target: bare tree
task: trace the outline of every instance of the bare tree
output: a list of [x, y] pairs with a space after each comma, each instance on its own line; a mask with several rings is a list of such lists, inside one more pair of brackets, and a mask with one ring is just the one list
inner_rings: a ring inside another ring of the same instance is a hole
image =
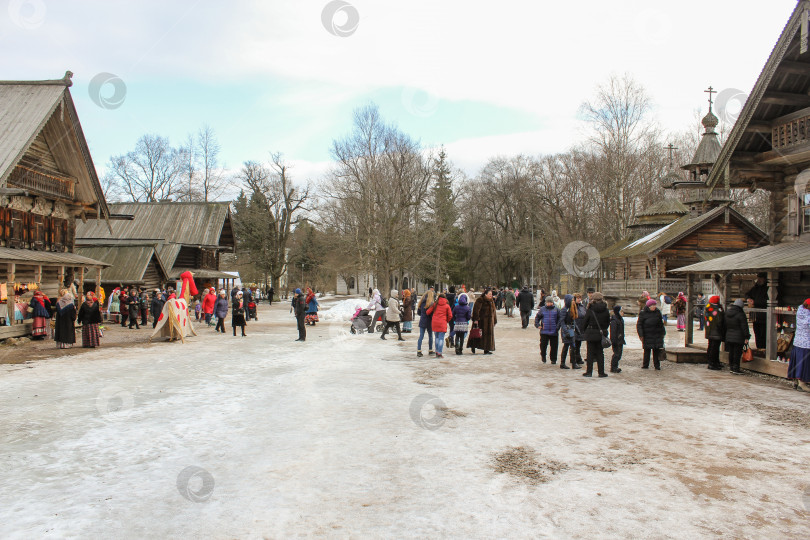
[[604, 186], [605, 201], [608, 212], [615, 216], [615, 228], [611, 239], [616, 240], [622, 237], [634, 216], [632, 210], [638, 195], [648, 189], [651, 182], [655, 182], [656, 178], [639, 177], [640, 164], [646, 151], [651, 149], [660, 154], [658, 131], [649, 118], [651, 102], [643, 87], [627, 74], [621, 77], [611, 76], [607, 83], [598, 87], [595, 99], [584, 103], [581, 108], [587, 120], [591, 123], [593, 131], [590, 141], [600, 153], [604, 165], [599, 172], [600, 184]]
[[198, 158], [194, 135], [188, 134], [185, 145], [178, 150], [178, 154], [181, 164], [181, 174], [183, 181], [178, 189], [182, 194], [177, 198], [187, 202], [197, 200], [197, 186], [199, 173], [198, 168]]
[[227, 184], [219, 159], [221, 147], [212, 128], [208, 125], [204, 125], [198, 132], [196, 142], [196, 154], [199, 160], [200, 169], [199, 190], [202, 196], [202, 200], [206, 202], [214, 200], [220, 196], [224, 190]]
[[431, 176], [431, 171], [418, 143], [394, 127], [384, 123], [375, 104], [355, 110], [353, 131], [345, 138], [333, 142], [332, 154], [336, 161], [327, 190], [332, 203], [326, 216], [334, 229], [346, 231], [354, 229], [357, 241], [352, 250], [356, 255], [358, 266], [373, 269], [378, 286], [384, 291], [390, 288], [392, 274], [414, 265], [414, 259], [427, 256], [419, 248], [414, 228], [418, 207], [426, 202]]
[[134, 150], [124, 155], [110, 157], [110, 182], [116, 182], [124, 194], [134, 202], [151, 202], [170, 199], [180, 191], [179, 182], [183, 169], [179, 151], [170, 145], [168, 138], [148, 133], [139, 139]]
[[270, 166], [254, 162], [246, 162], [238, 176], [249, 195], [242, 210], [238, 205], [236, 215], [238, 234], [248, 240], [244, 248], [253, 254], [252, 261], [270, 276], [272, 285], [278, 288], [279, 278], [287, 268], [287, 247], [293, 228], [302, 221], [304, 214], [308, 209], [307, 204], [310, 199], [310, 186], [300, 188], [294, 185], [290, 176], [290, 169], [280, 153], [272, 153]]

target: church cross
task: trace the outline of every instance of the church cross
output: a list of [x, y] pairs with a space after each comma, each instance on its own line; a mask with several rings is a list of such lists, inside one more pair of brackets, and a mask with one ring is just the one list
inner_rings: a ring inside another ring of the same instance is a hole
[[670, 169], [674, 168], [673, 167], [673, 154], [674, 150], [678, 150], [679, 148], [674, 146], [671, 142], [668, 146], [664, 147], [668, 152], [669, 159], [670, 163]]
[[711, 111], [713, 103], [713, 94], [718, 93], [718, 92], [714, 90], [712, 86], [709, 86], [708, 90], [704, 91], [704, 92], [709, 94], [709, 98], [710, 110]]

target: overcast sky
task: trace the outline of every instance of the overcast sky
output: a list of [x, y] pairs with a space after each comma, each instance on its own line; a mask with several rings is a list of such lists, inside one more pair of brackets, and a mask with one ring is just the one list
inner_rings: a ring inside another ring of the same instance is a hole
[[732, 97], [726, 113], [731, 119], [752, 86], [797, 1], [793, 0], [686, 0], [668, 3], [631, 0], [530, 1], [386, 0], [190, 1], [0, 0], [0, 63], [3, 79], [60, 79], [67, 69], [75, 72], [72, 92], [97, 169], [103, 170], [110, 156], [131, 150], [142, 133], [167, 135], [175, 145], [206, 122], [217, 132], [226, 166], [234, 170], [245, 160], [266, 160], [269, 151], [281, 151], [295, 166], [296, 179], [316, 179], [329, 164], [331, 141], [350, 131], [353, 109], [373, 100], [384, 116], [427, 146], [444, 144], [453, 162], [471, 176], [493, 155], [554, 153], [585, 138], [577, 110], [611, 74], [629, 73], [646, 88], [654, 102], [656, 117], [664, 129], [681, 130], [692, 124], [695, 109], [707, 109], [705, 89], [710, 85]]

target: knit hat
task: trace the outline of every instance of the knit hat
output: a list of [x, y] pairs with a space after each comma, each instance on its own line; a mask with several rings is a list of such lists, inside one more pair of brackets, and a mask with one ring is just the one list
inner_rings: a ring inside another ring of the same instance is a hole
[[646, 303], [646, 306], [649, 307], [657, 305], [657, 304], [656, 300], [652, 299], [648, 299]]
[[733, 305], [743, 308], [745, 304], [744, 300], [740, 298], [737, 298], [733, 303]]
[[294, 292], [296, 294], [301, 294], [302, 292], [300, 288], [296, 288]]
[[618, 316], [620, 316], [620, 313], [622, 309], [622, 306], [620, 305], [615, 305], [613, 308], [614, 313]]
[[545, 302], [548, 303], [553, 303], [553, 299], [552, 296], [546, 296], [545, 298]]
[[709, 303], [714, 304], [719, 304], [720, 302], [720, 298], [718, 295], [714, 295], [709, 298]]
[[592, 301], [596, 302], [601, 301], [603, 301], [604, 298], [602, 293], [598, 292], [594, 292], [592, 297]]

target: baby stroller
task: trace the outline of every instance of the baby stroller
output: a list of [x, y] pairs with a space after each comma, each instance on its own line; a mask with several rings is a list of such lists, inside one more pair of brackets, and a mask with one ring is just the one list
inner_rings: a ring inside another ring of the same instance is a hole
[[257, 320], [256, 309], [256, 304], [253, 300], [248, 303], [248, 319], [252, 319]]
[[318, 321], [319, 323], [319, 318], [317, 312], [312, 312], [314, 313], [307, 313], [305, 316], [305, 324], [314, 326]]
[[351, 334], [361, 334], [370, 327], [372, 318], [367, 309], [358, 309], [353, 317], [352, 316], [350, 330]]

